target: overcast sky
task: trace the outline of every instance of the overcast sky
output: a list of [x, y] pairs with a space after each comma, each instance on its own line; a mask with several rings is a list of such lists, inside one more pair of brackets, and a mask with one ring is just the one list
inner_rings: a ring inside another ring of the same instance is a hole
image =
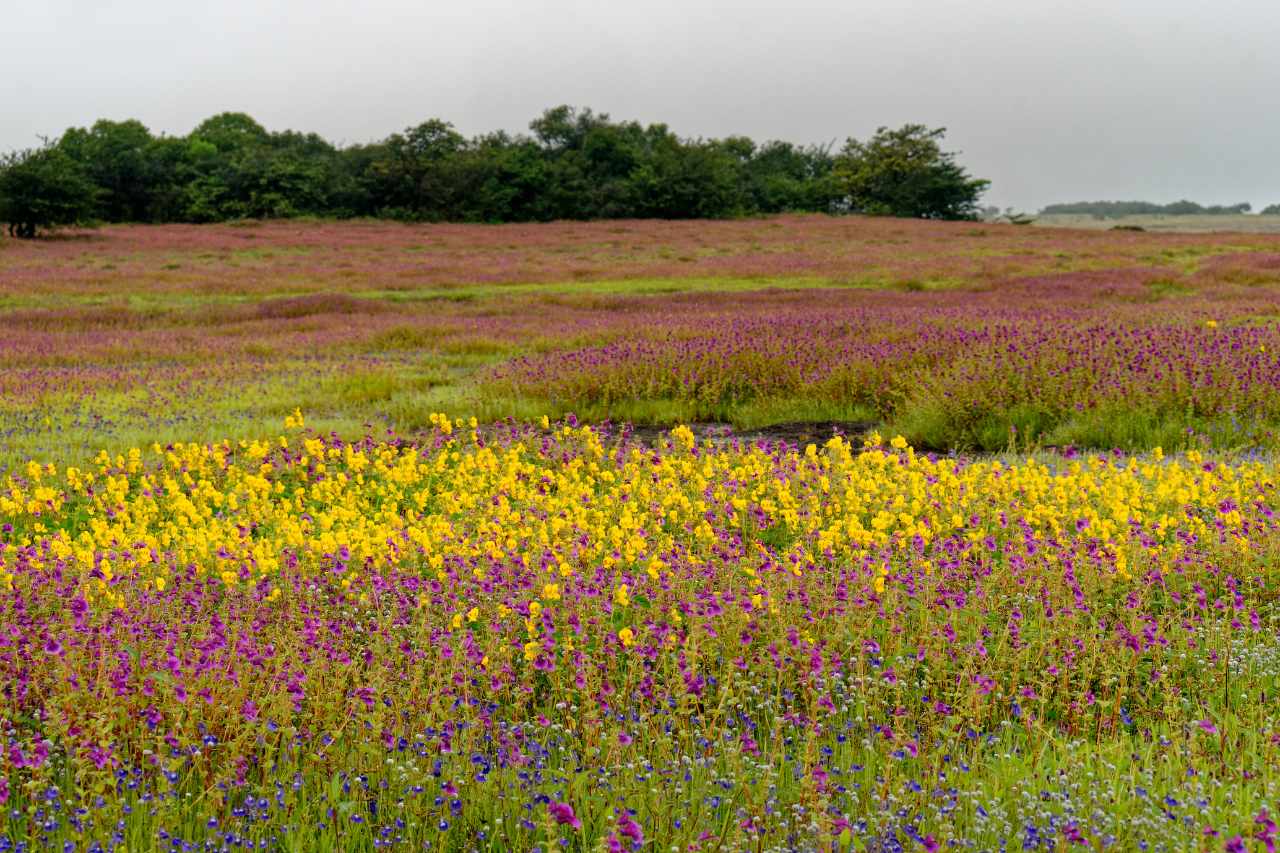
[[948, 143], [975, 175], [993, 180], [987, 201], [1031, 210], [1049, 202], [1095, 198], [1277, 203], [1280, 195], [1280, 0], [575, 0], [218, 0], [0, 0], [0, 148], [24, 147], [100, 117], [140, 119], [156, 133], [184, 134], [203, 118], [223, 110], [245, 110], [271, 129], [313, 130], [337, 142], [371, 141], [429, 117], [443, 117], [468, 134], [498, 129], [521, 130], [545, 107], [561, 103], [592, 107], [618, 118], [665, 122], [683, 136], [720, 136], [734, 133], [804, 142], [837, 142], [910, 121], [948, 127]]

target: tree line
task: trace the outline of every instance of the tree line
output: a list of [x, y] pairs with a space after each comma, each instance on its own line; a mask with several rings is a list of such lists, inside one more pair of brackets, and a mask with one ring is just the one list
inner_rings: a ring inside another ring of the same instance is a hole
[[[1041, 209], [1041, 215], [1067, 214], [1074, 215], [1088, 215], [1097, 218], [1118, 218], [1128, 216], [1157, 215], [1175, 216], [1192, 215], [1235, 215], [1251, 213], [1252, 207], [1247, 201], [1231, 205], [1203, 205], [1187, 200], [1180, 200], [1167, 204], [1162, 204], [1140, 201], [1094, 201], [1051, 204]], [[1280, 214], [1280, 203], [1263, 209], [1260, 213], [1264, 215]]]
[[847, 212], [935, 219], [974, 219], [987, 181], [973, 178], [942, 145], [945, 130], [912, 123], [897, 129], [881, 128], [865, 142], [851, 138], [840, 148], [778, 141], [756, 142], [744, 136], [709, 139], [679, 137], [665, 125], [616, 120], [591, 110], [559, 105], [530, 122], [528, 133], [495, 132], [467, 138], [448, 122], [434, 118], [374, 143], [338, 146], [311, 132], [270, 132], [246, 113], [228, 112], [209, 117], [185, 136], [154, 135], [138, 120], [99, 120], [88, 128], [72, 128], [37, 148], [12, 152], [0, 160], [0, 221], [8, 222], [11, 236], [30, 237], [45, 228], [95, 222], [216, 222], [248, 218], [321, 217], [377, 217], [408, 221], [507, 222], [625, 218], [717, 218], [788, 212]]

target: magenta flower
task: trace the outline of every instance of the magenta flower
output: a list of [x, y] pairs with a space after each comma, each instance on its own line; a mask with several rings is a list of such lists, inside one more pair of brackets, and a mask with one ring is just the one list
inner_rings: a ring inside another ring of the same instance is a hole
[[1276, 846], [1275, 842], [1277, 829], [1277, 825], [1269, 816], [1265, 806], [1255, 818], [1255, 822], [1259, 827], [1254, 837], [1263, 843], [1269, 853], [1274, 853]]
[[641, 826], [633, 820], [629, 813], [625, 812], [620, 812], [618, 819], [618, 832], [625, 837], [630, 839], [634, 844], [641, 845], [644, 843], [644, 835]]
[[558, 824], [571, 826], [575, 830], [581, 830], [582, 826], [581, 820], [577, 817], [573, 808], [570, 804], [563, 802], [554, 802], [548, 803], [548, 811]]

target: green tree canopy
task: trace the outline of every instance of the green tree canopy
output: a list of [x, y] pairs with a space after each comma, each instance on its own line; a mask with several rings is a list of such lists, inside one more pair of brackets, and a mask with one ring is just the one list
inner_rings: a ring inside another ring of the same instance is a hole
[[157, 176], [148, 150], [154, 141], [149, 130], [140, 122], [133, 120], [118, 122], [100, 119], [89, 130], [73, 128], [64, 133], [56, 145], [76, 162], [99, 189], [97, 214], [102, 219], [112, 221], [141, 221], [147, 218], [150, 195]]
[[1226, 205], [1203, 205], [1184, 199], [1167, 204], [1138, 201], [1103, 201], [1058, 203], [1048, 205], [1042, 209], [1041, 215], [1088, 215], [1100, 219], [1150, 215], [1178, 216], [1197, 215], [1236, 215], [1249, 213], [1252, 207], [1248, 202]]
[[[75, 221], [214, 222], [247, 217], [332, 216], [381, 216], [407, 220], [504, 222], [637, 217], [706, 218], [786, 212], [857, 212], [962, 219], [976, 214], [975, 200], [987, 182], [972, 179], [938, 143], [943, 131], [911, 125], [896, 131], [882, 130], [866, 144], [853, 140], [835, 157], [827, 147], [771, 141], [760, 144], [744, 136], [710, 139], [681, 137], [665, 124], [615, 120], [605, 113], [563, 105], [546, 110], [529, 124], [527, 133], [497, 132], [468, 138], [445, 120], [432, 118], [375, 142], [339, 147], [312, 133], [268, 130], [244, 112], [224, 112], [206, 119], [184, 136], [154, 135], [139, 121], [98, 121], [88, 128], [69, 128], [53, 146], [57, 154], [16, 153], [5, 162], [12, 166], [36, 158], [13, 176], [14, 194], [31, 212], [41, 205], [48, 225]], [[28, 233], [35, 227], [24, 213], [13, 233]], [[83, 200], [86, 180], [92, 200], [88, 211], [69, 200]]]
[[940, 141], [946, 133], [944, 128], [931, 129], [919, 124], [909, 124], [895, 130], [882, 127], [866, 142], [850, 138], [834, 163], [833, 180], [851, 210], [873, 215], [952, 220], [975, 219], [979, 212], [978, 201], [989, 184], [986, 180], [974, 179], [956, 162], [954, 153], [942, 151]]
[[40, 148], [11, 153], [0, 160], [0, 221], [7, 221], [10, 237], [34, 238], [38, 231], [90, 221], [94, 216], [98, 190], [79, 164], [58, 147], [47, 145]]

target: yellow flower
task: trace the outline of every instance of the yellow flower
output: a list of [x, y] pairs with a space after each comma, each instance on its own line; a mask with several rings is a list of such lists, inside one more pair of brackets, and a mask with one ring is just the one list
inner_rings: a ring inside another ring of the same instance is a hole
[[543, 600], [554, 601], [558, 601], [561, 597], [560, 588], [558, 584], [545, 584], [541, 593]]
[[631, 628], [625, 627], [618, 631], [617, 636], [624, 648], [632, 646], [635, 641], [634, 633]]

